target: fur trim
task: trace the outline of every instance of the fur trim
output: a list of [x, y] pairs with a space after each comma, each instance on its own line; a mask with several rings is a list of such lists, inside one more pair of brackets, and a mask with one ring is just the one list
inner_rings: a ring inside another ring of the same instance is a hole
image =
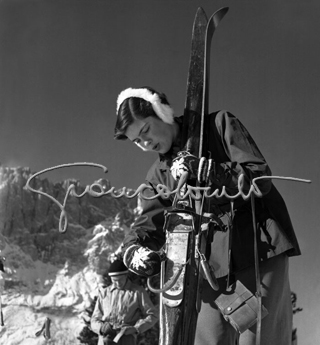
[[168, 105], [161, 103], [158, 93], [153, 93], [145, 88], [137, 88], [139, 89], [131, 88], [127, 88], [120, 93], [117, 100], [117, 115], [121, 105], [125, 99], [133, 97], [141, 98], [151, 103], [153, 109], [157, 116], [164, 122], [170, 124], [174, 123], [174, 112], [172, 108]]

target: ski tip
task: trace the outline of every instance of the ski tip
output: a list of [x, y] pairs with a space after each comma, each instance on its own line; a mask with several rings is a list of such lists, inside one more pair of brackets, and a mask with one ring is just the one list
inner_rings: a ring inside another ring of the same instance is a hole
[[205, 13], [204, 9], [202, 7], [198, 7], [196, 14], [197, 12], [197, 14], [200, 13]]
[[219, 9], [214, 13], [219, 13], [223, 16], [228, 12], [229, 8], [230, 7], [223, 7]]
[[202, 7], [198, 7], [196, 14], [197, 15], [194, 17], [198, 18], [202, 18], [206, 20], [207, 20], [207, 16], [203, 8]]
[[208, 19], [206, 13], [202, 7], [198, 7], [194, 20], [194, 26], [206, 26], [208, 21]]
[[218, 24], [224, 17], [228, 11], [229, 9], [229, 7], [223, 7], [219, 9], [210, 17], [209, 22], [209, 24], [212, 20], [215, 24], [216, 27]]

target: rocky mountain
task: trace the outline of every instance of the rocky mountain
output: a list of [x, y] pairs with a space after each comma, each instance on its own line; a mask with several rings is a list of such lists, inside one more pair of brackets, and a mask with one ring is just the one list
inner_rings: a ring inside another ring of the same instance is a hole
[[[68, 217], [68, 226], [65, 232], [58, 231], [61, 211], [56, 202], [45, 195], [33, 192], [25, 188], [26, 182], [33, 175], [29, 168], [9, 168], [0, 166], [0, 256], [5, 257], [3, 278], [5, 284], [1, 295], [4, 326], [0, 327], [0, 343], [8, 345], [27, 344], [80, 344], [77, 338], [84, 325], [81, 315], [82, 311], [90, 305], [97, 292], [99, 275], [107, 270], [111, 254], [116, 252], [138, 211], [136, 198], [115, 198], [109, 195], [94, 197], [85, 192], [81, 198], [69, 195], [66, 201], [65, 210]], [[57, 183], [35, 177], [30, 184], [33, 189], [46, 193], [62, 204], [69, 188], [72, 184], [77, 195], [82, 195], [86, 188], [73, 179]], [[47, 317], [51, 319], [51, 335], [49, 340], [44, 337], [35, 335], [42, 327]], [[99, 180], [100, 190], [110, 190], [110, 182], [107, 180]]]

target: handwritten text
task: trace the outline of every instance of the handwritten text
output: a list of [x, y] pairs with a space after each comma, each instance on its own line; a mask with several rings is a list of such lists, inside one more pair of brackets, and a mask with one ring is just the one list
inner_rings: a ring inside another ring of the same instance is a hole
[[[299, 182], [310, 183], [310, 180], [300, 179], [291, 177], [271, 176], [261, 176], [252, 179], [250, 187], [247, 193], [244, 192], [244, 174], [239, 175], [237, 186], [238, 193], [231, 195], [228, 194], [224, 185], [221, 189], [217, 189], [210, 193], [211, 187], [197, 187], [186, 185], [186, 189], [184, 189], [188, 174], [187, 172], [183, 173], [178, 183], [177, 188], [171, 191], [166, 185], [158, 184], [156, 187], [157, 194], [150, 196], [146, 196], [145, 191], [153, 188], [146, 184], [141, 184], [134, 193], [129, 193], [126, 187], [125, 187], [115, 192], [115, 187], [111, 187], [107, 192], [100, 183], [95, 183], [86, 186], [84, 191], [80, 194], [77, 194], [74, 184], [70, 184], [68, 188], [64, 199], [63, 204], [48, 194], [42, 191], [33, 189], [30, 185], [31, 181], [36, 177], [47, 172], [58, 169], [75, 166], [88, 166], [101, 168], [105, 173], [109, 170], [104, 166], [99, 164], [83, 162], [81, 163], [73, 163], [60, 165], [45, 169], [32, 175], [27, 181], [25, 188], [30, 191], [47, 197], [50, 199], [60, 208], [61, 212], [59, 222], [59, 231], [64, 233], [67, 229], [68, 223], [66, 208], [66, 203], [69, 195], [80, 198], [87, 194], [94, 197], [101, 197], [107, 195], [117, 198], [124, 197], [129, 198], [133, 198], [139, 195], [144, 199], [151, 200], [159, 197], [167, 199], [174, 195], [180, 200], [185, 199], [189, 196], [195, 200], [199, 200], [199, 191], [202, 192], [202, 196], [206, 198], [220, 198], [224, 197], [232, 200], [241, 197], [245, 200], [249, 199], [253, 193], [256, 197], [262, 197], [263, 195], [256, 183], [256, 181], [264, 179], [277, 179], [294, 181]], [[180, 193], [183, 189], [184, 193]]]

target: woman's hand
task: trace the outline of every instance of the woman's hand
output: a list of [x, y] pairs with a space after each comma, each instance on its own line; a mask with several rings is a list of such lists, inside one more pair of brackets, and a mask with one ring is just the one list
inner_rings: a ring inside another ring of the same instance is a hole
[[184, 172], [188, 172], [188, 179], [196, 180], [201, 183], [206, 181], [207, 183], [211, 169], [212, 159], [207, 160], [204, 156], [200, 159], [186, 151], [180, 151], [178, 155], [173, 161], [171, 168], [170, 167], [171, 174], [175, 180], [179, 180], [181, 176]]
[[166, 258], [164, 253], [157, 252], [153, 251], [148, 248], [137, 245], [132, 245], [126, 249], [123, 260], [128, 269], [138, 275], [146, 277], [150, 277], [160, 273], [161, 265], [161, 261], [164, 261]]

